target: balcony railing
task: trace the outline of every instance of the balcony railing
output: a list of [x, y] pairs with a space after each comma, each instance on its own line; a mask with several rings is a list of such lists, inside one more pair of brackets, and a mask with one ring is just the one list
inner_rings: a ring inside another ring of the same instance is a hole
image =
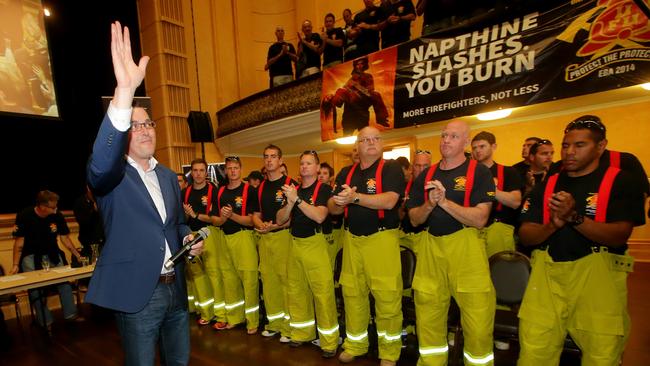
[[262, 91], [238, 101], [224, 108], [217, 112], [218, 123], [217, 134], [218, 138], [240, 131], [286, 117], [319, 109], [322, 83], [322, 74], [318, 73], [280, 86]]

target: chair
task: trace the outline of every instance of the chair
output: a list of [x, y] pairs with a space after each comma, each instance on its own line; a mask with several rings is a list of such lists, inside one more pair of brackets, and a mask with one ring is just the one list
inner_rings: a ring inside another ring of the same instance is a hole
[[[417, 260], [415, 254], [411, 249], [401, 246], [400, 254], [402, 266], [402, 277], [404, 290], [411, 289]], [[415, 325], [416, 321], [415, 309], [415, 305], [413, 297], [403, 296], [402, 299], [402, 308], [404, 321], [405, 325]]]
[[509, 307], [509, 309], [497, 309], [495, 317], [494, 332], [495, 339], [499, 339], [518, 342], [518, 332], [519, 320], [517, 316], [517, 312], [522, 301], [528, 282], [530, 275], [531, 267], [529, 258], [523, 254], [515, 251], [504, 251], [495, 254], [489, 258], [489, 262], [491, 277], [496, 293], [497, 304]]
[[[452, 296], [450, 303], [448, 314], [448, 328], [449, 332], [453, 333], [455, 342], [451, 352], [448, 358], [450, 365], [462, 365], [462, 329], [460, 321], [460, 310]], [[407, 248], [402, 246], [401, 249], [402, 273], [404, 290], [412, 288], [412, 283], [415, 272], [417, 259], [413, 251]], [[402, 299], [402, 308], [405, 325], [416, 325], [415, 303], [413, 298], [405, 296]], [[414, 360], [419, 357], [417, 338], [414, 346], [407, 344], [407, 352]]]
[[[491, 276], [496, 293], [497, 304], [509, 307], [509, 309], [497, 309], [496, 312], [494, 328], [494, 338], [517, 342], [519, 341], [518, 331], [519, 329], [519, 320], [517, 314], [530, 278], [531, 267], [529, 258], [523, 254], [515, 251], [503, 251], [493, 255], [489, 260]], [[564, 346], [564, 351], [579, 354], [580, 350], [568, 334]]]
[[340, 328], [340, 334], [343, 335], [345, 334], [345, 317], [343, 296], [341, 287], [339, 283], [342, 267], [342, 255], [343, 249], [340, 249], [337, 253], [335, 260], [333, 271], [334, 282], [335, 288], [335, 300]]
[[[411, 289], [416, 266], [416, 258], [415, 254], [411, 249], [401, 246], [400, 249], [400, 257], [402, 273], [403, 289]], [[371, 323], [368, 330], [369, 336], [369, 354], [377, 353], [377, 341], [376, 326], [374, 322], [375, 314], [374, 303], [374, 299], [371, 294], [369, 295], [370, 307]], [[415, 324], [415, 311], [413, 299], [408, 297], [402, 297], [402, 307], [404, 314], [405, 324]], [[335, 290], [337, 309], [340, 315], [339, 322], [341, 325], [341, 334], [344, 333], [345, 324], [344, 305], [341, 287], [339, 285]], [[342, 255], [343, 249], [340, 249], [335, 259], [334, 274], [334, 281], [338, 285], [342, 268]]]
[[[16, 318], [21, 329], [22, 329], [22, 325], [21, 320], [22, 316], [21, 314], [19, 300], [15, 294], [7, 294], [3, 295], [0, 295], [0, 307], [10, 304], [14, 306]], [[5, 274], [4, 270], [2, 266], [0, 266], [0, 276], [4, 276]]]
[[[400, 255], [402, 272], [403, 288], [405, 290], [411, 289], [416, 266], [417, 259], [415, 253], [407, 247], [401, 246], [400, 249]], [[404, 328], [410, 325], [414, 326], [416, 321], [414, 300], [412, 296], [402, 296], [402, 307]], [[402, 356], [412, 360], [417, 360], [419, 354], [417, 338], [415, 337], [407, 337], [402, 346], [403, 347]]]

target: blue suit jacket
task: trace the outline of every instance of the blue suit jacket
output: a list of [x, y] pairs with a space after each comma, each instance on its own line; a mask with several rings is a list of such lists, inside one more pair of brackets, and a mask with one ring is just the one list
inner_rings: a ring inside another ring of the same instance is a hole
[[[124, 155], [128, 144], [128, 132], [122, 132], [114, 128], [109, 118], [105, 116], [95, 141], [87, 172], [87, 179], [97, 198], [97, 202], [104, 221], [106, 241], [92, 277], [86, 297], [86, 301], [104, 307], [130, 313], [140, 311], [148, 303], [158, 282], [164, 258], [166, 238], [173, 255], [179, 249], [184, 236], [190, 233], [190, 229], [186, 226], [176, 175], [173, 171], [159, 164], [155, 168], [164, 200], [167, 217], [163, 224], [154, 203], [136, 169], [127, 163]], [[175, 266], [177, 292], [186, 298], [185, 280], [183, 274], [183, 264]]]

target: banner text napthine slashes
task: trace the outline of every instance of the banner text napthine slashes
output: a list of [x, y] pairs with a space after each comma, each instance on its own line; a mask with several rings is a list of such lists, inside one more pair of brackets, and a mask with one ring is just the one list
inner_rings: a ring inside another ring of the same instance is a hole
[[[405, 84], [409, 98], [428, 94], [434, 91], [443, 91], [453, 86], [463, 86], [478, 81], [483, 81], [534, 69], [535, 59], [535, 50], [523, 45], [521, 33], [534, 29], [538, 26], [537, 18], [539, 13], [533, 13], [516, 19], [452, 38], [420, 45], [410, 49], [409, 62], [412, 67], [414, 81]], [[452, 86], [452, 75], [456, 75], [456, 82]]]

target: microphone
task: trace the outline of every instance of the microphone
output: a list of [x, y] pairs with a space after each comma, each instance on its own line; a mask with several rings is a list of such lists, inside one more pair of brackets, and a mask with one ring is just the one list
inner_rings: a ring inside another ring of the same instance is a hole
[[182, 246], [164, 265], [165, 268], [169, 270], [169, 269], [173, 268], [176, 263], [185, 255], [190, 251], [193, 245], [205, 239], [209, 236], [210, 232], [208, 228], [204, 227], [198, 231], [195, 235], [194, 239], [189, 241]]

